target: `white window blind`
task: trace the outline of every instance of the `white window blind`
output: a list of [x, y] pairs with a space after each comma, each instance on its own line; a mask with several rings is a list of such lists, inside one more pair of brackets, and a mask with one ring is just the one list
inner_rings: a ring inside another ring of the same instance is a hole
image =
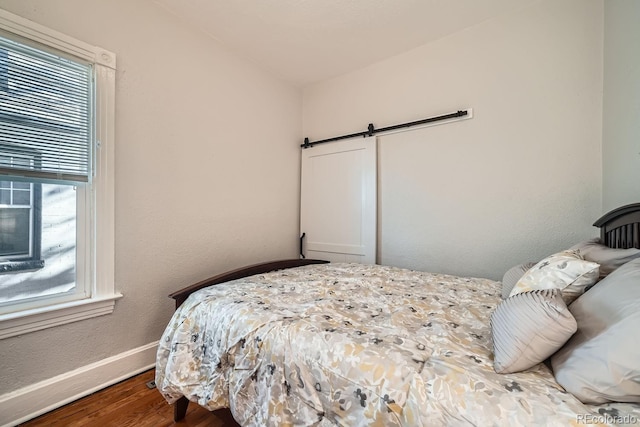
[[76, 61], [0, 37], [0, 174], [14, 178], [31, 178], [55, 181], [87, 182], [90, 177], [92, 137], [92, 64]]

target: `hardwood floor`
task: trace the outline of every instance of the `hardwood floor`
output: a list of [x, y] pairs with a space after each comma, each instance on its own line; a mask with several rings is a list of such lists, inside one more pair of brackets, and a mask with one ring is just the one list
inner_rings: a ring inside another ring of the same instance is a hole
[[207, 427], [238, 426], [228, 410], [210, 412], [194, 403], [190, 403], [185, 419], [177, 423], [173, 423], [173, 406], [166, 403], [158, 391], [147, 387], [146, 382], [154, 380], [155, 370], [150, 370], [130, 379], [117, 384], [27, 422], [21, 425], [26, 427], [57, 426], [117, 426], [122, 427], [131, 426], [142, 427], [146, 426], [161, 427], [170, 426]]

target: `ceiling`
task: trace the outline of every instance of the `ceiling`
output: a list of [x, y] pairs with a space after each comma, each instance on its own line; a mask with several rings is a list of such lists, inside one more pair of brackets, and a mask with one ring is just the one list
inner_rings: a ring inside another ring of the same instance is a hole
[[159, 5], [203, 32], [222, 45], [285, 80], [299, 87], [340, 75], [412, 49], [515, 9], [523, 7], [538, 0], [153, 0]]

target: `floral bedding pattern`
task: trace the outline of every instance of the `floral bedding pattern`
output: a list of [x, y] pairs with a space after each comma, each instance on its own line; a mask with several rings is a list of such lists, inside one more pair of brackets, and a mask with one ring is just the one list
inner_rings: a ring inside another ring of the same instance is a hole
[[210, 287], [193, 294], [174, 314], [162, 337], [157, 354], [156, 385], [169, 403], [183, 396], [211, 410], [229, 407], [238, 423], [248, 426], [280, 425], [331, 426], [552, 425], [562, 426], [607, 423], [640, 425], [640, 407], [632, 404], [584, 405], [559, 386], [544, 363], [524, 372], [504, 375], [494, 373], [489, 316], [500, 301], [500, 283], [486, 279], [466, 278], [374, 265], [328, 263], [278, 271]]

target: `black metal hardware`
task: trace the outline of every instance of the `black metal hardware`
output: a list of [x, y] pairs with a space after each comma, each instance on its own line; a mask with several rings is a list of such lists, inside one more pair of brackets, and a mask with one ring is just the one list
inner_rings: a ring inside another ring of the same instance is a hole
[[373, 134], [409, 127], [411, 127], [423, 124], [460, 117], [468, 115], [468, 111], [464, 110], [459, 110], [457, 112], [406, 123], [386, 127], [378, 129], [375, 129], [373, 123], [369, 123], [367, 131], [350, 134], [326, 139], [312, 142], [309, 141], [309, 138], [305, 138], [301, 147], [306, 149], [318, 144], [357, 137], [369, 137], [375, 135]]
[[300, 257], [303, 259], [305, 259], [305, 255], [303, 253], [303, 240], [306, 234], [304, 231], [300, 237]]

